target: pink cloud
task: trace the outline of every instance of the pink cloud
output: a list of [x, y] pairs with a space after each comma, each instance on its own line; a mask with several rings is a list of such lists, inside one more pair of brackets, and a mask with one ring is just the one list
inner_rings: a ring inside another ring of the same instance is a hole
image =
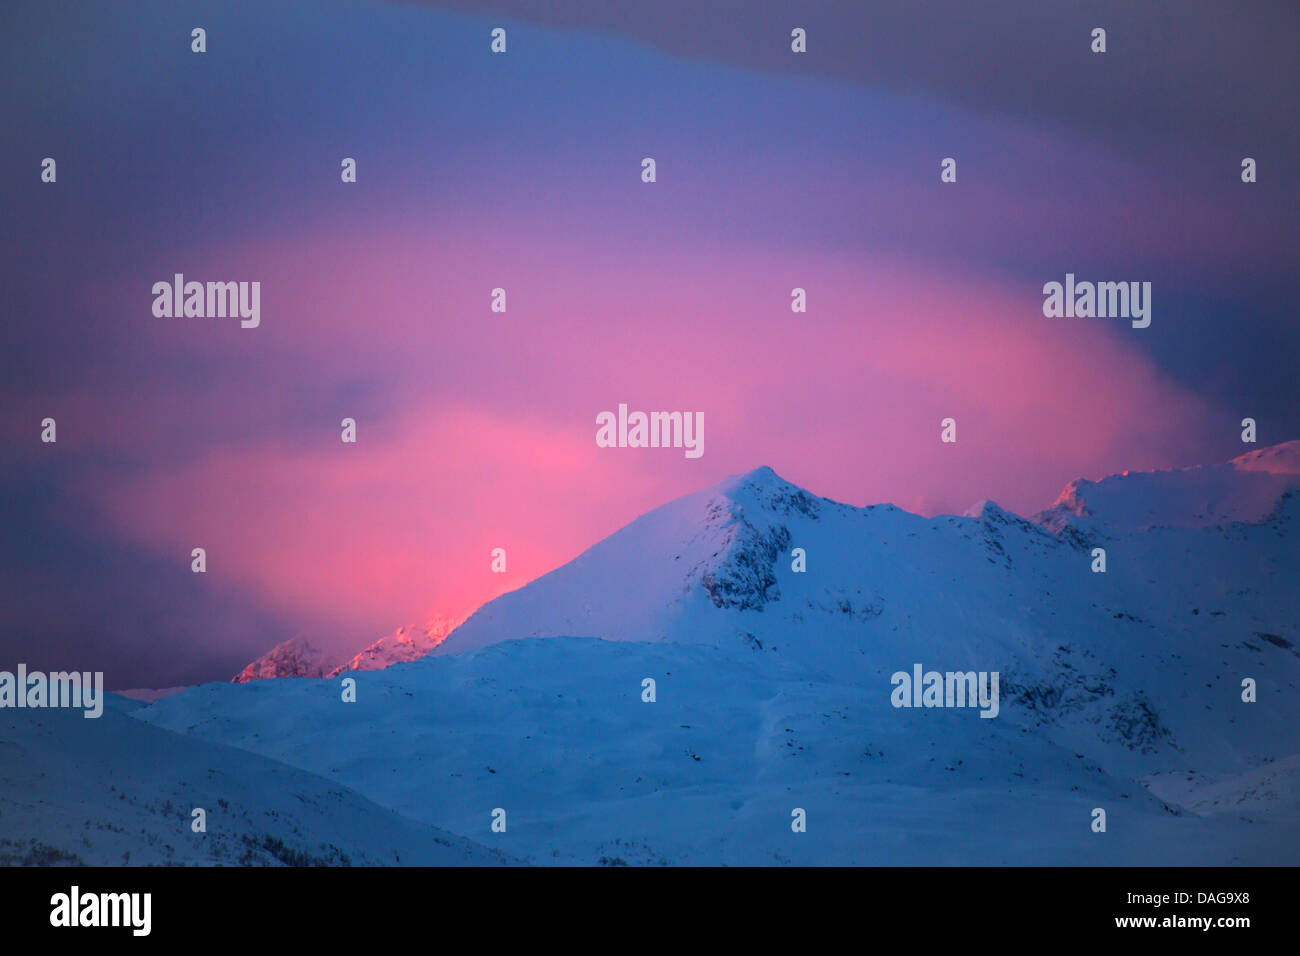
[[[157, 401], [146, 388], [106, 399], [112, 416], [92, 427], [106, 445], [127, 418], [133, 468], [90, 470], [80, 490], [119, 534], [187, 562], [191, 546], [207, 547], [209, 568], [304, 622], [330, 621], [356, 644], [435, 612], [460, 614], [551, 569], [647, 510], [724, 477], [765, 463], [811, 491], [857, 504], [891, 501], [919, 511], [959, 510], [986, 496], [1023, 512], [1046, 506], [1073, 476], [1181, 462], [1204, 437], [1206, 411], [1197, 398], [1164, 381], [1136, 346], [1143, 333], [1118, 320], [1043, 318], [1039, 290], [965, 275], [929, 273], [906, 262], [716, 250], [707, 256], [650, 248], [645, 255], [519, 236], [511, 242], [450, 241], [436, 232], [341, 242], [318, 239], [229, 250], [230, 271], [253, 262], [264, 282], [263, 328], [222, 330], [161, 320], [141, 325], [141, 350], [196, 349], [195, 335], [211, 345], [220, 388], [187, 390], [179, 404]], [[705, 412], [705, 456], [692, 462], [679, 450], [600, 449], [595, 446], [595, 414], [621, 402], [637, 408]], [[324, 387], [316, 423], [306, 430], [278, 422], [302, 389], [353, 378], [371, 383], [376, 410], [366, 417]], [[182, 456], [169, 444], [188, 423], [220, 432]], [[359, 443], [340, 442], [338, 421], [358, 416]], [[958, 419], [958, 445], [939, 444], [939, 422]], [[790, 289], [808, 289], [809, 313], [790, 312]], [[508, 313], [489, 312], [489, 291], [507, 288]], [[509, 573], [490, 572], [493, 547], [507, 549]], [[334, 263], [309, 275], [303, 261]]]

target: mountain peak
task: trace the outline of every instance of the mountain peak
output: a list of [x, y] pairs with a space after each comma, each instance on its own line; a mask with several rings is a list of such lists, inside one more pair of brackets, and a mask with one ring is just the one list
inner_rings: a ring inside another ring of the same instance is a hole
[[425, 656], [446, 638], [463, 619], [440, 615], [433, 615], [423, 628], [401, 626], [392, 634], [377, 640], [350, 659], [329, 671], [323, 676], [334, 677], [350, 671], [380, 670], [398, 663], [407, 663]]
[[785, 487], [797, 487], [784, 479], [768, 465], [761, 465], [746, 472], [730, 475], [715, 484], [711, 490], [720, 493], [729, 494], [742, 489], [761, 490]]
[[963, 512], [962, 517], [972, 518], [980, 520], [997, 520], [1008, 515], [1008, 512], [991, 499], [981, 499]]
[[[732, 513], [736, 517], [745, 514], [745, 509], [766, 511], [775, 516], [784, 517], [797, 514], [816, 520], [824, 504], [836, 504], [828, 499], [817, 497], [783, 478], [769, 466], [764, 465], [747, 472], [729, 476], [705, 491], [712, 499], [722, 498], [736, 505]], [[718, 509], [712, 508], [709, 514], [716, 515]]]
[[292, 677], [317, 678], [324, 677], [333, 664], [327, 656], [301, 637], [294, 637], [282, 642], [261, 657], [247, 665], [239, 674], [232, 678], [232, 682], [241, 683], [262, 679]]

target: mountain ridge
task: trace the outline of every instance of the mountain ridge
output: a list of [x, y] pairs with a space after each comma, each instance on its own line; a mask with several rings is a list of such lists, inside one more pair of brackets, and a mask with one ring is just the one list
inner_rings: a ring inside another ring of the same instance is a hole
[[[1143, 525], [1063, 522], [1057, 531], [986, 502], [968, 515], [922, 517], [886, 504], [859, 508], [812, 495], [760, 467], [648, 511], [566, 564], [483, 606], [427, 656], [356, 676], [356, 703], [341, 703], [334, 682], [295, 680], [203, 685], [131, 711], [132, 717], [263, 755], [337, 781], [411, 819], [480, 840], [488, 833], [490, 809], [507, 808], [514, 823], [493, 845], [533, 863], [770, 863], [1167, 864], [1294, 863], [1300, 856], [1300, 649], [1300, 552], [1293, 539], [1299, 496], [1286, 489], [1259, 521]], [[897, 707], [892, 677], [923, 671], [1000, 674], [1000, 707], [992, 720], [965, 708]], [[1216, 482], [1256, 484], [1257, 462], [1276, 471], [1287, 455], [1273, 453], [1213, 474]], [[1108, 499], [1145, 516], [1153, 482], [1124, 480]], [[1088, 814], [1099, 806], [1110, 814], [1110, 837], [1091, 832]], [[819, 823], [791, 840], [792, 806]]]
[[[1159, 526], [1206, 527], [1235, 522], [1261, 523], [1282, 506], [1286, 491], [1300, 489], [1300, 439], [1250, 451], [1225, 463], [1112, 474], [1096, 480], [1079, 478], [1067, 483], [1052, 505], [1028, 518], [1007, 510], [987, 498], [960, 515], [995, 527], [1013, 522], [1022, 527], [1037, 526], [1079, 549], [1113, 536]], [[665, 508], [699, 497], [710, 501], [707, 523], [718, 533], [717, 546], [737, 549], [737, 563], [721, 568], [701, 568], [697, 579], [715, 605], [757, 609], [771, 602], [781, 591], [769, 567], [778, 552], [788, 549], [779, 525], [761, 529], [745, 518], [745, 508], [782, 516], [800, 515], [815, 520], [823, 512], [911, 515], [893, 504], [881, 503], [859, 507], [818, 496], [783, 478], [769, 465], [761, 465], [657, 506], [584, 551], [574, 561]], [[341, 664], [318, 651], [302, 637], [286, 640], [245, 667], [234, 681], [290, 677], [333, 677], [350, 670], [371, 670], [416, 660], [430, 653], [454, 653], [465, 644], [456, 631], [515, 590], [490, 601], [463, 619], [434, 616], [422, 627], [404, 626], [372, 643]], [[574, 562], [568, 562], [529, 583], [541, 582]], [[1239, 492], [1244, 499], [1234, 507], [1229, 498]], [[1135, 506], [1134, 497], [1148, 504]]]

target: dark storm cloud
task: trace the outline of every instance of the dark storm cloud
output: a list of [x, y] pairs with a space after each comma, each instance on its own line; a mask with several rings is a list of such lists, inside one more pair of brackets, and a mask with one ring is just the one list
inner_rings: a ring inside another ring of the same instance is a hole
[[[792, 76], [812, 75], [942, 100], [968, 110], [997, 113], [1034, 123], [1057, 122], [1128, 148], [1167, 150], [1171, 138], [1226, 151], [1227, 157], [1267, 152], [1278, 166], [1293, 170], [1300, 129], [1294, 120], [1300, 77], [1300, 4], [1278, 0], [1238, 3], [1203, 0], [1048, 2], [1041, 0], [913, 0], [891, 3], [856, 0], [749, 0], [721, 3], [678, 0], [638, 3], [597, 0], [424, 0], [426, 5], [568, 29], [606, 31], [627, 36], [675, 56], [714, 61]], [[790, 30], [797, 26], [808, 30], [808, 55], [790, 55]], [[1090, 51], [1090, 33], [1097, 26], [1107, 30], [1107, 53], [1097, 56]]]

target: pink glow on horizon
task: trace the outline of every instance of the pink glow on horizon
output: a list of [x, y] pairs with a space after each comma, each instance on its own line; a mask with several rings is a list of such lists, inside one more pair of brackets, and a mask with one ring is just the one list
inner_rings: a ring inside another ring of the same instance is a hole
[[[222, 575], [305, 623], [328, 620], [353, 633], [354, 647], [437, 612], [457, 616], [554, 568], [648, 510], [732, 474], [766, 464], [812, 492], [858, 505], [886, 501], [923, 513], [960, 511], [986, 496], [1024, 514], [1047, 506], [1068, 480], [1105, 471], [1186, 463], [1207, 430], [1201, 400], [1165, 382], [1133, 346], [1135, 331], [1119, 320], [1043, 318], [1037, 288], [1010, 288], [976, 276], [933, 275], [901, 262], [842, 263], [827, 255], [713, 251], [708, 260], [648, 249], [648, 258], [558, 243], [451, 243], [435, 233], [340, 242], [316, 239], [227, 250], [210, 270], [262, 277], [263, 328], [247, 331], [206, 320], [144, 320], [141, 347], [161, 354], [198, 349], [239, 365], [241, 388], [187, 393], [180, 405], [143, 401], [130, 390], [100, 398], [106, 421], [84, 429], [106, 445], [145, 450], [203, 422], [225, 428], [225, 439], [186, 459], [148, 462], [133, 474], [91, 469], [80, 493], [118, 534], [162, 552], [184, 556], [197, 544], [207, 548], [209, 573]], [[597, 449], [595, 414], [623, 402], [634, 409], [703, 410], [706, 455], [692, 462], [679, 450]], [[301, 386], [359, 378], [378, 383], [378, 410], [366, 417], [345, 402], [321, 406], [319, 428], [239, 433], [239, 423], [278, 419]], [[338, 421], [358, 417], [358, 444], [340, 442]], [[958, 418], [958, 444], [939, 444], [939, 422]], [[790, 312], [790, 288], [808, 288], [809, 313]], [[507, 549], [509, 574], [489, 572], [493, 547]], [[507, 288], [508, 313], [489, 312], [489, 292]], [[337, 264], [305, 279], [302, 259]], [[131, 421], [130, 437], [115, 436], [113, 421]]]

